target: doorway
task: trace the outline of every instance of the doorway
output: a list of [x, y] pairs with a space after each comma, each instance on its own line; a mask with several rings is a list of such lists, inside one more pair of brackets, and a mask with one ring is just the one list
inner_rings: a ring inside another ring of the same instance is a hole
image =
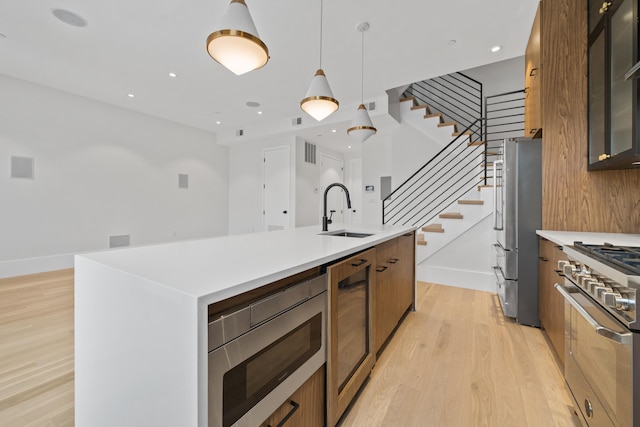
[[290, 197], [291, 175], [290, 146], [284, 146], [263, 150], [263, 227], [264, 231], [270, 231], [286, 229], [290, 228]]

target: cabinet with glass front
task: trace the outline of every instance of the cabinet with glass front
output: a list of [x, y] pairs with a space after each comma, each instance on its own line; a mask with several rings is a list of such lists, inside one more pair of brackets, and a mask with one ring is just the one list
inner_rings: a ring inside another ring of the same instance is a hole
[[640, 145], [638, 79], [634, 78], [632, 70], [638, 61], [638, 0], [620, 0], [604, 1], [589, 0], [589, 170], [610, 169], [619, 169], [640, 167]]

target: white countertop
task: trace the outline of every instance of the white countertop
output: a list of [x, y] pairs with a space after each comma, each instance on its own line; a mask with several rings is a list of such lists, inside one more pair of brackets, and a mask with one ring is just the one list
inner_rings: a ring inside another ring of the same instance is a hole
[[537, 230], [536, 233], [540, 236], [549, 240], [559, 245], [566, 246], [572, 245], [576, 241], [580, 241], [586, 244], [596, 244], [609, 243], [614, 245], [627, 246], [640, 246], [640, 234], [609, 233], [589, 232], [560, 231], [546, 230]]
[[110, 250], [76, 256], [97, 262], [193, 297], [206, 304], [222, 300], [316, 266], [323, 264], [377, 244], [415, 229], [410, 226], [366, 225], [359, 226], [353, 225], [331, 224], [329, 232], [346, 228], [350, 231], [374, 233], [371, 237], [353, 238], [319, 235], [322, 227], [316, 226], [277, 231], [247, 234]]

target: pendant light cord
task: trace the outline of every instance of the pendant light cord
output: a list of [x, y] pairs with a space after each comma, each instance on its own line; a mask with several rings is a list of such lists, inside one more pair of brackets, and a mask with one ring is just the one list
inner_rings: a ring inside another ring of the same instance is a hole
[[361, 44], [361, 104], [365, 104], [363, 102], [363, 97], [364, 77], [364, 34], [365, 30], [361, 31], [362, 35]]
[[323, 29], [323, 0], [321, 0], [320, 19], [320, 52], [319, 69], [322, 69], [322, 49]]

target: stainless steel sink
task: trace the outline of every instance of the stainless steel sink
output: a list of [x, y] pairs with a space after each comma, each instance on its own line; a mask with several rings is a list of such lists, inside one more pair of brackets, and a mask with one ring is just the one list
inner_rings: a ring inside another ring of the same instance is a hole
[[322, 235], [335, 236], [345, 237], [360, 238], [362, 238], [371, 236], [374, 234], [368, 233], [356, 232], [344, 230], [339, 230], [337, 231], [319, 233]]

